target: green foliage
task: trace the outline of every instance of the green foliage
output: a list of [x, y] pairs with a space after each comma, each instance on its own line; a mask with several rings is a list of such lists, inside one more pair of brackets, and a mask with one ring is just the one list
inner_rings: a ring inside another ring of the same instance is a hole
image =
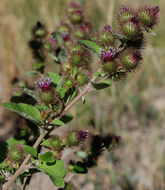
[[44, 124], [42, 121], [42, 118], [40, 117], [40, 113], [38, 109], [30, 105], [22, 103], [17, 104], [15, 103], [3, 103], [2, 105], [9, 110], [14, 112], [29, 120], [35, 124], [37, 125], [41, 125], [40, 126]]
[[52, 120], [51, 124], [60, 126], [65, 124], [63, 123], [65, 122], [60, 121], [62, 120], [55, 119], [53, 120]]
[[48, 147], [52, 147], [51, 140], [52, 139], [47, 139], [43, 140], [44, 141], [40, 144], [43, 146]]
[[37, 157], [37, 149], [36, 149], [32, 147], [27, 145], [23, 145], [23, 148], [25, 152], [33, 156], [33, 157]]
[[87, 40], [78, 40], [79, 44], [80, 43], [90, 50], [92, 53], [96, 53], [99, 58], [101, 53], [101, 48], [95, 43], [91, 41]]
[[46, 76], [50, 78], [53, 84], [56, 85], [58, 84], [61, 78], [60, 75], [59, 75], [56, 73], [51, 72], [47, 72], [46, 75]]
[[64, 187], [64, 177], [66, 173], [66, 169], [63, 168], [63, 167], [64, 164], [62, 160], [56, 160], [56, 162], [51, 164], [50, 163], [48, 164], [45, 162], [40, 160], [38, 166], [38, 168], [42, 170], [47, 173], [50, 177], [52, 181], [56, 186], [60, 187]]
[[12, 137], [10, 138], [6, 141], [6, 142], [9, 147], [15, 144], [19, 144], [24, 145], [26, 144], [26, 141], [21, 139], [22, 140], [18, 140], [13, 137]]
[[39, 155], [39, 160], [43, 162], [50, 163], [54, 162], [56, 160], [54, 160], [52, 152], [48, 151], [49, 152], [46, 152], [42, 154]]
[[112, 85], [112, 82], [108, 80], [104, 80], [99, 83], [96, 83], [92, 82], [92, 86], [97, 90], [100, 90], [108, 87]]
[[37, 75], [41, 72], [37, 71], [33, 70], [35, 71], [29, 71], [25, 73], [25, 76], [28, 76]]

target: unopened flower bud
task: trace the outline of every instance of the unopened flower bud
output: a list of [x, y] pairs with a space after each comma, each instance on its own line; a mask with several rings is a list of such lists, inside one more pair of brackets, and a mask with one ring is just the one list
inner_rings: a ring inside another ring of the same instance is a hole
[[110, 26], [109, 25], [105, 25], [103, 29], [97, 36], [97, 42], [102, 46], [109, 46], [114, 44], [115, 42], [115, 37]]
[[25, 157], [25, 153], [23, 149], [22, 145], [14, 144], [16, 145], [12, 145], [9, 150], [9, 158], [11, 161], [19, 163], [22, 162], [22, 161], [24, 158]]
[[138, 50], [128, 50], [124, 52], [123, 53], [121, 56], [121, 62], [124, 67], [127, 71], [130, 71], [136, 68], [139, 64], [142, 59], [142, 56], [140, 51]]
[[42, 28], [40, 28], [35, 31], [35, 36], [41, 38], [45, 37], [46, 35], [46, 31]]
[[51, 86], [51, 79], [47, 77], [45, 79], [43, 76], [36, 82], [35, 82], [37, 89], [38, 95], [40, 99], [41, 102], [45, 104], [49, 104], [52, 103], [52, 102], [54, 98], [54, 93]]
[[140, 22], [144, 28], [148, 30], [148, 29], [152, 29], [155, 24], [157, 24], [157, 23], [159, 19], [159, 7], [157, 6], [152, 7], [146, 6], [144, 6], [140, 8], [137, 13], [137, 16]]
[[87, 131], [80, 129], [71, 129], [73, 130], [69, 130], [66, 136], [67, 145], [70, 147], [75, 146], [76, 146], [80, 145], [83, 141], [87, 139], [88, 135], [88, 131]]
[[51, 138], [51, 144], [52, 148], [56, 149], [60, 147], [61, 142], [59, 137], [57, 136], [55, 136]]
[[101, 68], [102, 66], [102, 70], [106, 73], [110, 75], [114, 73], [115, 71], [116, 73], [117, 67], [117, 63], [114, 61], [109, 61], [107, 62], [103, 62]]
[[84, 72], [81, 72], [77, 75], [76, 80], [78, 86], [82, 86], [88, 83], [89, 82], [89, 78], [88, 74]]
[[121, 25], [121, 29], [123, 34], [132, 40], [136, 40], [137, 38], [141, 36], [141, 31], [139, 27], [138, 21], [136, 17], [131, 18], [128, 22], [127, 22]]
[[135, 14], [133, 9], [128, 8], [125, 6], [121, 6], [121, 7], [117, 15], [117, 19], [120, 25], [121, 24], [122, 24], [129, 21], [132, 17], [134, 17]]
[[74, 86], [74, 82], [72, 78], [67, 78], [63, 83], [64, 87], [68, 89], [73, 87]]
[[74, 12], [70, 15], [70, 20], [72, 24], [78, 24], [82, 22], [83, 18], [82, 11], [78, 10]]

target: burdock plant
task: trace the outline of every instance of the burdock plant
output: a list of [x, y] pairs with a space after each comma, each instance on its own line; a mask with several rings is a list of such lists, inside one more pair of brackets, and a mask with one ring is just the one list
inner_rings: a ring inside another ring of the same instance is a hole
[[[121, 137], [114, 134], [99, 135], [101, 134], [94, 135], [90, 129], [87, 130], [82, 127], [75, 126], [69, 128], [64, 125], [72, 120], [73, 116], [67, 114], [71, 107], [80, 100], [85, 104], [85, 94], [94, 90], [101, 90], [112, 85], [113, 81], [122, 80], [130, 73], [138, 70], [142, 65], [142, 53], [141, 51], [144, 47], [144, 40], [146, 33], [153, 29], [159, 19], [159, 7], [142, 6], [142, 7], [135, 9], [124, 6], [122, 6], [117, 14], [117, 27], [113, 28], [107, 24], [97, 31], [92, 32], [92, 26], [90, 22], [86, 20], [85, 15], [81, 6], [75, 2], [71, 2], [66, 8], [66, 13], [56, 30], [49, 34], [44, 24], [39, 22], [32, 28], [32, 37], [29, 43], [33, 56], [32, 66], [34, 70], [25, 74], [37, 76], [32, 88], [27, 84], [20, 86], [23, 99], [19, 99], [17, 95], [17, 101], [12, 97], [12, 102], [6, 103], [2, 103], [4, 107], [18, 114], [26, 119], [26, 128], [30, 128], [30, 132], [26, 132], [29, 130], [24, 130], [24, 135], [19, 137], [17, 140], [12, 138], [7, 141], [8, 145], [8, 151], [6, 159], [0, 165], [1, 183], [4, 183], [3, 190], [7, 190], [14, 181], [18, 178], [17, 182], [24, 182], [25, 187], [29, 180], [34, 173], [43, 171], [47, 174], [55, 185], [61, 188], [65, 187], [65, 178], [67, 172], [78, 173], [87, 173], [90, 168], [97, 165], [97, 161], [105, 150], [110, 151], [120, 144]], [[79, 158], [78, 162], [71, 160], [66, 162], [64, 167], [64, 159], [63, 154], [66, 149], [72, 149]], [[57, 64], [58, 72], [45, 72], [45, 67], [51, 58]], [[91, 67], [92, 59], [92, 54], [98, 57], [98, 67], [94, 69]], [[52, 134], [52, 132], [63, 125], [61, 133]], [[26, 136], [26, 140], [21, 138]], [[82, 148], [85, 142], [86, 146]]]

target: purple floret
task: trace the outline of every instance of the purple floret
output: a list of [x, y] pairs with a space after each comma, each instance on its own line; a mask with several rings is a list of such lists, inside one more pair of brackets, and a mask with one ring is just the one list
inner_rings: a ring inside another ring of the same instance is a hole
[[114, 57], [116, 52], [115, 53], [115, 49], [112, 47], [110, 47], [108, 51], [106, 51], [102, 50], [101, 57], [102, 60], [106, 62], [111, 61], [113, 57]]
[[85, 140], [88, 136], [88, 131], [83, 130], [79, 130], [78, 132], [78, 136], [79, 140]]
[[40, 90], [42, 91], [46, 91], [50, 90], [51, 83], [51, 79], [49, 77], [45, 77], [44, 79], [43, 75], [39, 80], [35, 82], [35, 83]]

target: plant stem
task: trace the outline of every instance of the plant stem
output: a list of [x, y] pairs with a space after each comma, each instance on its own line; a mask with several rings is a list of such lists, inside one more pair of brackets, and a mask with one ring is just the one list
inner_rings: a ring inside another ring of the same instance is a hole
[[[26, 167], [26, 165], [28, 162], [31, 156], [31, 155], [28, 154], [21, 165], [20, 166], [15, 173], [9, 180], [5, 185], [2, 190], [7, 190], [19, 175]], [[58, 117], [59, 120], [76, 102], [78, 102], [79, 99], [88, 92], [91, 85], [91, 81], [92, 82], [94, 81], [96, 77], [94, 77], [87, 85], [82, 91], [82, 92], [75, 97], [71, 102], [63, 111]], [[47, 133], [46, 131], [42, 129], [42, 131], [40, 135], [35, 143], [33, 147], [36, 148], [38, 147], [42, 140], [45, 136]]]
[[[3, 188], [3, 190], [7, 190], [10, 186], [15, 180], [24, 169], [25, 169], [26, 165], [28, 162], [31, 156], [32, 155], [28, 154], [21, 165], [17, 170], [15, 173], [9, 180], [5, 185]], [[36, 148], [37, 148], [46, 134], [45, 130], [42, 130], [41, 134], [40, 135], [35, 143], [33, 147]]]

